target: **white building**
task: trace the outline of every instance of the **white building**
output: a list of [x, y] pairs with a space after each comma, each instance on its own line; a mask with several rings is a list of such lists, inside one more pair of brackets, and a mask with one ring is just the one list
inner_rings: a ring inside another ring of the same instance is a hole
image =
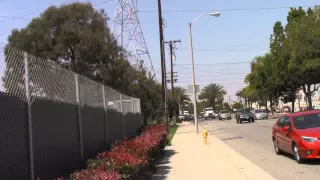
[[[304, 90], [300, 90], [298, 91], [297, 92], [297, 97], [295, 101], [295, 111], [299, 111], [299, 107], [302, 108], [307, 108], [308, 106], [307, 98], [303, 91]], [[317, 90], [319, 91], [314, 92], [313, 96], [312, 97], [312, 105], [315, 106], [319, 106], [320, 104], [320, 89]], [[287, 106], [291, 107], [293, 105], [290, 103], [284, 103], [280, 101], [279, 104], [280, 108], [284, 107], [282, 106]]]

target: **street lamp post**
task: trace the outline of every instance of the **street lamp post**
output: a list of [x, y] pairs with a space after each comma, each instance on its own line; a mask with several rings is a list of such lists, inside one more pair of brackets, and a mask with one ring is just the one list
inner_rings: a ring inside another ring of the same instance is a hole
[[196, 99], [197, 94], [195, 85], [195, 81], [194, 64], [193, 46], [192, 37], [192, 25], [200, 18], [204, 16], [211, 15], [209, 16], [219, 17], [220, 15], [220, 13], [218, 12], [211, 12], [213, 13], [204, 14], [197, 17], [190, 23], [189, 24], [190, 43], [191, 60], [192, 70], [192, 81], [193, 85], [194, 101], [194, 119], [196, 127], [196, 131], [198, 135], [199, 131], [198, 126], [197, 107], [197, 97]]

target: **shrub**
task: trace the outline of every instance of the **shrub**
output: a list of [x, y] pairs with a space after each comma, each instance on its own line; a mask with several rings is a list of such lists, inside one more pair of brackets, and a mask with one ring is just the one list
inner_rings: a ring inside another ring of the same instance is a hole
[[154, 161], [156, 156], [160, 150], [163, 150], [166, 144], [167, 130], [166, 125], [152, 125], [144, 128], [140, 136], [138, 136], [133, 139], [129, 140], [125, 139], [123, 142], [117, 143], [112, 146], [111, 152], [105, 152], [98, 155], [96, 159], [92, 159], [88, 161], [88, 169], [76, 172], [71, 175], [71, 179], [76, 180], [109, 180], [128, 179], [143, 174], [146, 170], [154, 165]]
[[119, 152], [106, 152], [98, 155], [97, 159], [91, 160], [88, 161], [88, 168], [90, 169], [94, 169], [99, 168], [108, 169], [116, 171], [120, 174], [122, 179], [127, 179], [133, 176], [140, 174], [142, 169], [146, 166], [147, 162], [146, 158], [142, 157], [136, 157], [131, 154], [127, 153]]
[[72, 174], [71, 177], [72, 180], [120, 180], [120, 176], [117, 172], [103, 169], [97, 168], [99, 169], [88, 169], [79, 171]]

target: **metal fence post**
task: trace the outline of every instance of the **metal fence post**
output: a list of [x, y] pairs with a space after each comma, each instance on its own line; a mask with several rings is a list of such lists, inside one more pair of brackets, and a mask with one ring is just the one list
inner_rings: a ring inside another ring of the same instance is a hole
[[76, 98], [78, 107], [77, 110], [78, 110], [77, 113], [78, 120], [79, 134], [80, 148], [81, 160], [85, 159], [84, 158], [83, 145], [83, 141], [82, 126], [81, 109], [80, 93], [79, 80], [79, 75], [77, 74], [75, 74], [76, 93]]
[[25, 79], [25, 86], [27, 103], [27, 107], [28, 123], [28, 128], [29, 134], [28, 132], [29, 140], [29, 152], [30, 170], [30, 174], [31, 178], [29, 179], [33, 180], [35, 179], [34, 172], [34, 158], [33, 139], [33, 131], [32, 120], [31, 101], [30, 89], [29, 76], [29, 69], [28, 58], [28, 54], [26, 51], [24, 54], [24, 61]]
[[119, 92], [120, 96], [120, 109], [121, 113], [122, 117], [121, 115], [122, 124], [123, 138], [125, 135], [124, 120], [123, 104], [122, 94], [120, 93]]
[[133, 97], [131, 97], [132, 101], [131, 100], [132, 104], [132, 108], [133, 118], [133, 124], [134, 136], [136, 132], [135, 125], [136, 121], [135, 123], [135, 109], [133, 108], [135, 108], [134, 104], [135, 100]]
[[144, 123], [144, 121], [142, 117], [143, 116], [141, 112], [141, 103], [140, 99], [138, 100], [139, 104], [139, 109], [140, 123], [140, 128]]
[[[107, 110], [108, 110], [107, 107], [106, 100], [107, 102], [106, 98], [107, 100], [105, 93], [105, 87], [106, 86], [102, 85], [103, 100], [104, 110], [105, 124], [106, 134], [106, 138], [107, 142], [109, 142], [108, 125]], [[109, 95], [109, 90], [108, 93]]]

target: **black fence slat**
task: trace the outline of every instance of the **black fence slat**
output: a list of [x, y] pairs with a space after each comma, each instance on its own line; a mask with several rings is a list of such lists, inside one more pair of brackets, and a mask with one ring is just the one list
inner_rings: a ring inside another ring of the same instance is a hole
[[29, 151], [28, 144], [28, 128], [27, 109], [27, 105], [25, 102], [18, 98], [5, 93], [0, 93], [0, 179], [9, 179], [7, 180], [16, 179], [30, 179]]

